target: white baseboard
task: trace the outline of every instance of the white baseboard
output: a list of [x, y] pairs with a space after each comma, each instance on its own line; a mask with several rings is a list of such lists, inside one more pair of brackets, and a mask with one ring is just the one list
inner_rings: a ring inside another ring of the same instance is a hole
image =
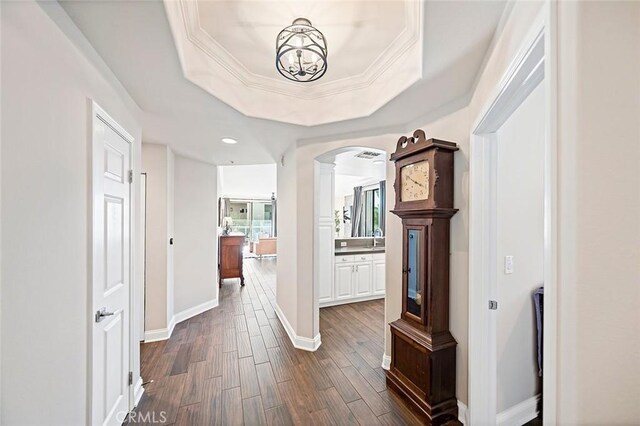
[[496, 418], [498, 426], [520, 426], [537, 417], [539, 413], [538, 407], [541, 396], [540, 395], [536, 395], [499, 413]]
[[210, 309], [217, 307], [219, 303], [217, 298], [216, 298], [180, 312], [173, 316], [167, 328], [145, 331], [144, 336], [144, 343], [166, 340], [170, 338], [176, 324], [192, 317], [200, 314]]
[[219, 303], [217, 298], [216, 298], [200, 304], [188, 309], [182, 311], [174, 315], [174, 322], [178, 323], [200, 314], [204, 312], [213, 308], [217, 307]]
[[385, 294], [380, 294], [376, 295], [372, 295], [360, 297], [332, 301], [319, 303], [320, 308], [326, 307], [335, 306], [360, 302], [381, 299], [385, 299]]
[[383, 354], [382, 365], [381, 365], [383, 369], [388, 371], [390, 368], [391, 358], [389, 355]]
[[466, 405], [460, 401], [458, 400], [457, 404], [458, 406], [458, 420], [463, 424], [461, 425], [466, 426], [469, 424], [468, 421], [468, 409]]
[[275, 311], [279, 319], [286, 331], [294, 347], [298, 349], [309, 351], [316, 351], [321, 344], [321, 337], [319, 332], [313, 339], [297, 336], [291, 325], [288, 321], [286, 317], [278, 305], [276, 303]]
[[144, 392], [143, 381], [141, 377], [139, 377], [134, 387], [134, 406], [137, 406], [141, 399]]
[[175, 315], [171, 320], [167, 328], [158, 329], [152, 330], [146, 330], [144, 334], [144, 342], [146, 343], [165, 340], [169, 339], [172, 333], [175, 326]]

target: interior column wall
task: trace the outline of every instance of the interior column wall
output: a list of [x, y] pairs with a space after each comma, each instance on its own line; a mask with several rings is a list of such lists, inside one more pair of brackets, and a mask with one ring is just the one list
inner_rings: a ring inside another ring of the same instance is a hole
[[558, 376], [558, 424], [634, 424], [640, 417], [638, 395], [640, 391], [640, 285], [640, 120], [640, 2], [558, 2], [558, 140], [559, 154], [558, 171], [559, 225]]
[[167, 236], [164, 243], [167, 248], [166, 276], [167, 294], [167, 308], [166, 315], [171, 329], [174, 323], [175, 305], [175, 269], [174, 254], [175, 218], [175, 156], [170, 147], [167, 147], [167, 164], [166, 168], [167, 172], [166, 189], [167, 232]]
[[277, 264], [277, 272], [276, 297], [278, 314], [283, 323], [288, 323], [292, 331], [296, 333], [297, 327], [298, 304], [297, 261], [298, 250], [297, 223], [297, 191], [300, 184], [297, 179], [297, 155], [295, 146], [291, 146], [283, 155], [277, 165], [277, 191], [278, 195], [277, 216], [278, 237], [277, 248], [278, 259]]
[[175, 165], [175, 310], [178, 315], [182, 312], [188, 312], [196, 307], [209, 308], [218, 304], [217, 262], [218, 251], [217, 238], [218, 211], [217, 206], [217, 166], [176, 155]]
[[172, 294], [169, 283], [173, 281], [169, 274], [173, 271], [173, 267], [169, 265], [173, 260], [169, 243], [170, 233], [170, 219], [174, 216], [170, 212], [173, 208], [173, 203], [170, 194], [173, 183], [170, 168], [171, 158], [169, 146], [144, 143], [142, 147], [142, 170], [147, 176], [146, 219], [146, 254], [145, 313], [145, 340], [155, 339], [162, 336], [155, 336], [154, 333], [168, 333], [171, 328], [172, 310]]

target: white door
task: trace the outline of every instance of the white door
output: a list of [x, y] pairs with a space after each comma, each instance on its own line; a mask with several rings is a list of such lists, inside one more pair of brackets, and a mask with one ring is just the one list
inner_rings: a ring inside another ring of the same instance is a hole
[[129, 403], [130, 281], [130, 188], [129, 179], [131, 138], [101, 110], [94, 104], [93, 122], [92, 219], [92, 274], [92, 332], [93, 336], [92, 365], [92, 424], [97, 425], [120, 425], [129, 409]]
[[335, 300], [347, 299], [352, 297], [352, 278], [354, 274], [354, 267], [353, 263], [343, 263], [339, 264], [336, 264], [335, 269]]
[[381, 294], [385, 294], [385, 261], [384, 260], [380, 261], [374, 261], [373, 266], [373, 294], [379, 295]]
[[355, 265], [355, 281], [354, 296], [359, 297], [367, 296], [371, 294], [372, 290], [372, 264], [370, 261], [368, 262], [359, 263]]

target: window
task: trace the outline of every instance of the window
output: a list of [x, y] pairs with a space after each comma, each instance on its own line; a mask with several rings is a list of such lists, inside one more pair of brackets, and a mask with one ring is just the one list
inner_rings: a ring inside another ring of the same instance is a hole
[[380, 229], [380, 187], [365, 191], [364, 200], [363, 218], [364, 230], [364, 236], [368, 237], [373, 236], [376, 230]]
[[224, 225], [223, 221], [225, 217], [231, 218], [232, 222], [231, 226], [233, 231], [241, 232], [245, 234], [249, 240], [256, 241], [260, 235], [275, 236], [274, 206], [275, 200], [238, 200], [226, 198], [219, 199], [220, 211], [220, 226]]

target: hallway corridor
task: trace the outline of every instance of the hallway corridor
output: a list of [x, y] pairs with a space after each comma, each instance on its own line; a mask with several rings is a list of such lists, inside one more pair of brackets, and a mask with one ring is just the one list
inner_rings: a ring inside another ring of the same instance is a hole
[[383, 371], [380, 365], [383, 352], [384, 300], [321, 309], [322, 346], [314, 353], [294, 349], [275, 313], [275, 258], [245, 259], [246, 288], [241, 288], [236, 280], [226, 280], [221, 289], [220, 306], [176, 325], [170, 340], [142, 345], [142, 376], [145, 382], [145, 393], [136, 411], [139, 420], [145, 418], [164, 424], [197, 425], [326, 425], [423, 424], [401, 400], [387, 390]]

